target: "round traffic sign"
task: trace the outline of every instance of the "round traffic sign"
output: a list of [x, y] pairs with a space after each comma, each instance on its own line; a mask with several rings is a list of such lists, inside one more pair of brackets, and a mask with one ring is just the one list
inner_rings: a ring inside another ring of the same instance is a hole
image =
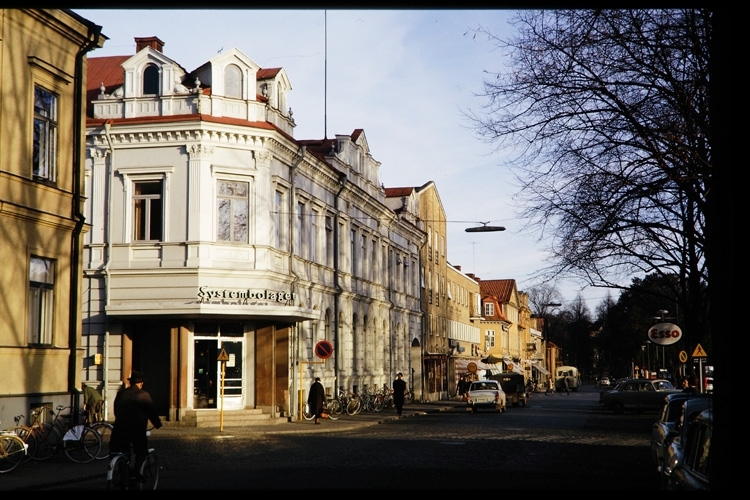
[[688, 359], [688, 356], [685, 350], [679, 352], [679, 359], [681, 363], [686, 363]]
[[322, 359], [327, 359], [332, 355], [333, 351], [333, 347], [332, 343], [326, 340], [323, 340], [318, 342], [315, 346], [314, 350], [316, 356]]
[[470, 373], [474, 373], [477, 371], [477, 367], [476, 363], [472, 362], [469, 362], [467, 366], [467, 371]]

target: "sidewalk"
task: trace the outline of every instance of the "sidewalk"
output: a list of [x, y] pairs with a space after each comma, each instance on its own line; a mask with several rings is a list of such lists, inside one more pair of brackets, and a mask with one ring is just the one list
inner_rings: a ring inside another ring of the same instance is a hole
[[[336, 421], [326, 420], [323, 425], [313, 425], [313, 421], [295, 420], [278, 424], [256, 425], [240, 428], [226, 428], [222, 431], [217, 428], [194, 428], [165, 426], [153, 432], [150, 441], [157, 446], [160, 440], [179, 440], [199, 436], [308, 433], [338, 432], [400, 419], [409, 418], [433, 412], [446, 411], [466, 405], [462, 401], [450, 400], [424, 403], [415, 402], [404, 406], [401, 418], [391, 409], [376, 413], [364, 412], [353, 416], [343, 415]], [[73, 463], [62, 452], [45, 461], [24, 463], [12, 472], [0, 474], [0, 491], [18, 490], [71, 489], [71, 485], [84, 480], [101, 479], [104, 486], [109, 459], [95, 460], [85, 464]]]

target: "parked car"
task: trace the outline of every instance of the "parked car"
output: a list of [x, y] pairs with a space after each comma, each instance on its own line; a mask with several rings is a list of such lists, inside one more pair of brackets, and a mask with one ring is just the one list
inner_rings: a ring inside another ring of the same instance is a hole
[[611, 390], [600, 393], [599, 403], [617, 413], [622, 413], [628, 410], [638, 412], [659, 410], [663, 404], [664, 398], [667, 394], [681, 392], [681, 390], [676, 388], [667, 379], [627, 379]]
[[707, 396], [698, 394], [683, 392], [679, 392], [666, 395], [657, 420], [652, 426], [651, 433], [651, 451], [652, 461], [657, 471], [660, 473], [665, 463], [667, 450], [676, 433], [675, 429], [683, 413], [683, 406], [688, 399], [697, 398], [707, 399]]
[[505, 412], [507, 408], [506, 401], [506, 395], [498, 381], [494, 380], [483, 380], [485, 379], [472, 382], [466, 394], [467, 410], [475, 413], [480, 409], [491, 409], [500, 412]]
[[[690, 441], [691, 426], [694, 419], [703, 412], [711, 409], [712, 403], [712, 396], [691, 398], [683, 404], [681, 413], [675, 423], [675, 427], [667, 438], [669, 442], [665, 452], [664, 466], [660, 470], [662, 489], [678, 489], [674, 477], [674, 471], [683, 463]], [[693, 448], [692, 452], [696, 452]]]
[[611, 386], [611, 382], [610, 378], [606, 376], [602, 376], [597, 380], [596, 385], [598, 387], [609, 387]]
[[672, 470], [664, 489], [686, 491], [707, 491], [711, 490], [710, 470], [709, 466], [711, 441], [713, 424], [712, 415], [712, 409], [706, 409], [695, 416], [688, 424], [684, 439], [684, 450], [682, 460], [670, 466]]
[[526, 402], [528, 397], [526, 384], [523, 375], [515, 372], [508, 372], [492, 375], [487, 378], [500, 382], [501, 387], [505, 393], [507, 402], [513, 406], [526, 406]]

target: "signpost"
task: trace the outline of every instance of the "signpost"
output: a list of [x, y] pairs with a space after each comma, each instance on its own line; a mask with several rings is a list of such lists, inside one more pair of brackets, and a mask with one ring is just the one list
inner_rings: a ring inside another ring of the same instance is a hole
[[692, 354], [693, 361], [698, 361], [699, 369], [698, 368], [699, 378], [699, 388], [701, 393], [704, 392], [704, 384], [703, 363], [707, 358], [707, 354], [700, 344], [697, 345]]
[[220, 432], [223, 432], [224, 401], [224, 397], [225, 375], [226, 362], [229, 361], [229, 357], [225, 349], [222, 347], [221, 351], [217, 359], [217, 361], [221, 363], [221, 389], [220, 422]]
[[[329, 358], [333, 354], [334, 348], [332, 342], [325, 340], [321, 340], [314, 345], [314, 354], [323, 361], [300, 361], [299, 364], [300, 367], [299, 372], [300, 385], [302, 381], [302, 366], [305, 364], [325, 364], [325, 360]], [[298, 408], [300, 409], [298, 412], [298, 420], [302, 420], [302, 413], [301, 408], [303, 408], [303, 391], [301, 387], [298, 391]]]

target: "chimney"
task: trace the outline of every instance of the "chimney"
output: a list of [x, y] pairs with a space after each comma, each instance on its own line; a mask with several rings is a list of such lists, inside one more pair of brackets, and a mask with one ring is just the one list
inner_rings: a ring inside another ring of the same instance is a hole
[[164, 42], [157, 37], [153, 36], [154, 37], [135, 37], [136, 47], [136, 53], [140, 52], [144, 47], [150, 47], [155, 50], [159, 52], [163, 53]]

